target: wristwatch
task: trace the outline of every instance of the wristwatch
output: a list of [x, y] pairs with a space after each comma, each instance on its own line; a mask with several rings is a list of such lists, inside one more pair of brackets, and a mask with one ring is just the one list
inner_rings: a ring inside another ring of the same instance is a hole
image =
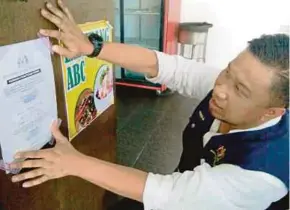
[[89, 41], [93, 44], [94, 48], [93, 52], [89, 55], [86, 56], [92, 58], [93, 58], [98, 56], [100, 53], [103, 47], [103, 38], [99, 35], [97, 33], [93, 33], [88, 36]]

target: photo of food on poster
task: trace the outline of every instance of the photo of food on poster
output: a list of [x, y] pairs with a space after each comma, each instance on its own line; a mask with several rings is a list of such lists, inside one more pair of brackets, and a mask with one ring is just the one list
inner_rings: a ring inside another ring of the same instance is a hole
[[[62, 63], [63, 81], [65, 93], [66, 107], [68, 120], [69, 140], [74, 138], [83, 130], [88, 126], [99, 116], [113, 104], [114, 104], [113, 81], [113, 64], [94, 58], [89, 58], [85, 56], [70, 59], [62, 57], [61, 61]], [[107, 42], [112, 42], [112, 26], [106, 21], [99, 21], [97, 22], [92, 22], [80, 25], [79, 26], [84, 33], [88, 35], [91, 33], [98, 33]]]

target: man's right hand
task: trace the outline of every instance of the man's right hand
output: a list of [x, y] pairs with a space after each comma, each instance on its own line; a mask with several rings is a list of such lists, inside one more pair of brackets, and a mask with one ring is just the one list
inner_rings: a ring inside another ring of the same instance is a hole
[[52, 50], [57, 53], [65, 57], [71, 58], [79, 56], [88, 55], [93, 52], [93, 46], [90, 42], [87, 37], [80, 29], [75, 22], [73, 17], [68, 9], [64, 4], [62, 0], [58, 0], [58, 5], [60, 9], [57, 8], [50, 3], [46, 3], [46, 9], [42, 9], [41, 12], [42, 16], [57, 26], [60, 30], [52, 30], [40, 29], [40, 34], [44, 36], [55, 38], [61, 41], [65, 46], [53, 45]]

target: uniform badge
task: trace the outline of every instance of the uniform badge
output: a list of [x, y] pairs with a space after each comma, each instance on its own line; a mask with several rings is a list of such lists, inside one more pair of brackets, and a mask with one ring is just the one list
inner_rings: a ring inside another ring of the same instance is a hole
[[213, 152], [214, 158], [213, 166], [216, 166], [219, 162], [219, 161], [225, 157], [226, 148], [225, 150], [224, 146], [220, 146], [216, 151], [212, 150], [211, 151], [212, 154]]

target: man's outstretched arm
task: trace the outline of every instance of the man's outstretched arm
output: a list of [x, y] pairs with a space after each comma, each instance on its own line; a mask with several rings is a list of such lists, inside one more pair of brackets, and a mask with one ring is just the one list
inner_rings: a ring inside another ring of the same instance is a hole
[[287, 189], [282, 182], [275, 177], [266, 173], [246, 170], [234, 165], [224, 164], [214, 167], [207, 164], [200, 165], [192, 171], [187, 171], [183, 173], [175, 173], [167, 175], [161, 175], [149, 173], [103, 161], [95, 158], [86, 156], [75, 150], [68, 140], [61, 133], [58, 128], [57, 123], [53, 123], [52, 132], [56, 140], [56, 146], [51, 149], [19, 153], [16, 157], [22, 159], [31, 158], [33, 159], [13, 164], [11, 168], [35, 168], [34, 170], [17, 175], [13, 177], [13, 182], [25, 181], [23, 186], [28, 187], [37, 185], [49, 180], [71, 175], [76, 176], [91, 182], [98, 186], [123, 196], [143, 202], [146, 210], [157, 209], [215, 209], [256, 209], [266, 209], [273, 202], [277, 201], [287, 194]]
[[[213, 87], [214, 81], [220, 71], [202, 63], [197, 63], [193, 61], [177, 55], [168, 55], [162, 52], [155, 51], [141, 47], [118, 43], [104, 43], [103, 47], [98, 56], [98, 58], [131, 70], [135, 72], [143, 73], [149, 81], [166, 85], [169, 88], [178, 92], [183, 95], [195, 98], [201, 100], [208, 94], [209, 90]], [[57, 39], [64, 43], [63, 47], [59, 45], [55, 45], [51, 48], [56, 53], [69, 58], [89, 55], [93, 52], [94, 48], [88, 38], [80, 29], [75, 22], [68, 8], [60, 0], [58, 1], [59, 9], [48, 3], [46, 5], [46, 9], [42, 9], [41, 12], [42, 16], [57, 26], [61, 30], [47, 30], [41, 29], [40, 32], [42, 35]]]
[[35, 151], [24, 152], [16, 155], [16, 159], [34, 159], [12, 164], [10, 167], [18, 169], [29, 168], [35, 168], [35, 169], [21, 174], [15, 175], [12, 179], [13, 182], [25, 181], [22, 187], [31, 187], [40, 184], [49, 180], [69, 176], [75, 176], [89, 181], [98, 186], [123, 196], [142, 202], [143, 194], [148, 174], [148, 173], [135, 169], [107, 162], [82, 154], [75, 149], [73, 147], [70, 143], [67, 138], [62, 135], [58, 128], [57, 122], [55, 122], [52, 127], [52, 133], [56, 140], [56, 145], [54, 148], [50, 149]]

